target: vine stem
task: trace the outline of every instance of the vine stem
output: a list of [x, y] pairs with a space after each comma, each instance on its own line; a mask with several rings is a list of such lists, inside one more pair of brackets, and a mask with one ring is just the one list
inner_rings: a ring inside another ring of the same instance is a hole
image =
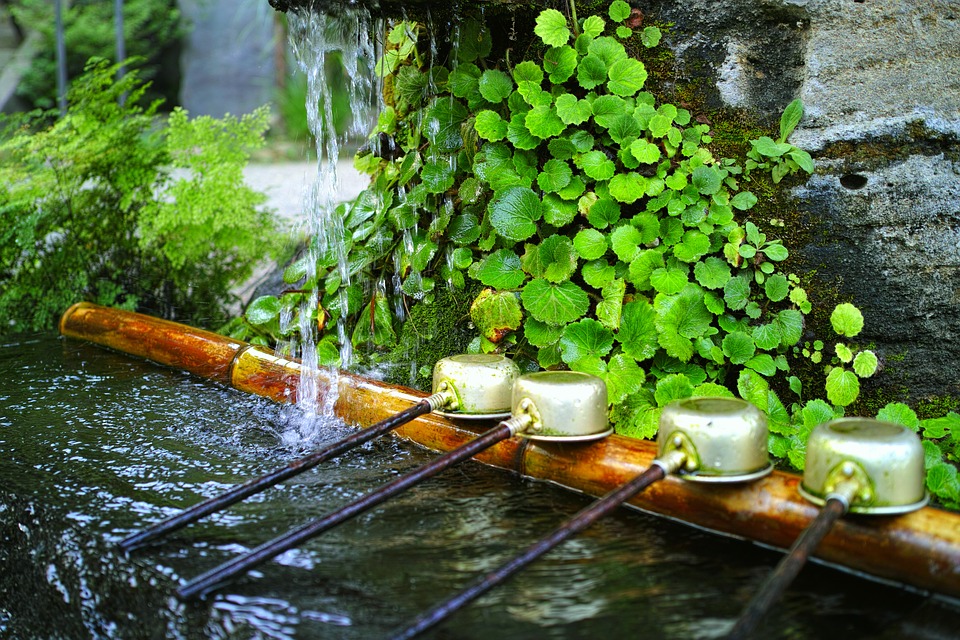
[[570, 0], [570, 3], [569, 3], [572, 16], [573, 26], [574, 33], [575, 37], [579, 37], [580, 33], [579, 24], [575, 4], [575, 0]]

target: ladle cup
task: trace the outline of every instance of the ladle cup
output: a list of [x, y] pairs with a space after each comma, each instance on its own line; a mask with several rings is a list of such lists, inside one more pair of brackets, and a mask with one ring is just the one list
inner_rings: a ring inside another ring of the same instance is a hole
[[512, 387], [520, 372], [516, 364], [508, 358], [492, 354], [463, 354], [442, 359], [435, 364], [433, 374], [433, 394], [409, 408], [267, 474], [250, 480], [221, 494], [199, 503], [166, 520], [122, 540], [118, 545], [122, 550], [128, 551], [187, 525], [297, 475], [401, 426], [422, 415], [435, 411], [463, 418], [501, 418], [509, 415]]
[[673, 473], [679, 473], [682, 478], [695, 481], [726, 483], [750, 481], [766, 475], [772, 470], [767, 453], [768, 430], [765, 415], [748, 402], [732, 398], [691, 398], [675, 402], [665, 407], [661, 415], [658, 439], [658, 454], [649, 468], [638, 476], [582, 510], [550, 534], [530, 546], [522, 553], [495, 570], [477, 579], [461, 592], [417, 617], [409, 626], [391, 638], [397, 640], [412, 638], [440, 622], [572, 536], [584, 530], [650, 485]]
[[[512, 416], [467, 443], [440, 456], [434, 460], [327, 515], [276, 538], [203, 574], [179, 588], [176, 593], [183, 600], [205, 595], [218, 586], [335, 526], [362, 513], [424, 480], [512, 436], [523, 433], [541, 434], [547, 437], [560, 437], [566, 434], [579, 441], [605, 437], [609, 433], [606, 417], [606, 387], [601, 379], [587, 374], [570, 372], [541, 372], [518, 377], [513, 385], [511, 394]], [[551, 403], [559, 399], [578, 410], [555, 411]]]
[[813, 430], [807, 442], [804, 476], [799, 491], [808, 500], [823, 507], [815, 519], [802, 533], [744, 610], [728, 637], [738, 639], [749, 638], [771, 606], [779, 599], [837, 520], [848, 512], [870, 515], [896, 515], [916, 510], [924, 506], [928, 499], [925, 487], [924, 453], [918, 437], [910, 430], [899, 425], [863, 418], [841, 418], [820, 425]]

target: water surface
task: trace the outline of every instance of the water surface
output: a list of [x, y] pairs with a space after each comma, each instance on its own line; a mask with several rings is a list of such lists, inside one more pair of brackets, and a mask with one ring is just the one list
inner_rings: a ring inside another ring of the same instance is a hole
[[[478, 572], [491, 570], [590, 502], [586, 497], [473, 463], [463, 464], [280, 557], [202, 603], [181, 604], [171, 595], [175, 587], [218, 564], [351, 500], [431, 459], [431, 453], [387, 436], [178, 532], [163, 542], [125, 555], [114, 549], [120, 539], [242, 481], [288, 463], [299, 454], [283, 437], [303, 419], [296, 410], [76, 341], [43, 335], [11, 340], [0, 346], [4, 382], [0, 390], [0, 638], [381, 638], [468, 583]], [[780, 554], [623, 508], [427, 634], [428, 638], [722, 638]], [[770, 617], [761, 638], [955, 638], [960, 632], [960, 606], [818, 566], [809, 566]], [[321, 440], [334, 440], [351, 431], [344, 424], [322, 423]]]

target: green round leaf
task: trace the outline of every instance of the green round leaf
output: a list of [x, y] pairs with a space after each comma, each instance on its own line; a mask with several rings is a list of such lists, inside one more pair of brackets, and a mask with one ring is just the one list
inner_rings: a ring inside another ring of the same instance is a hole
[[448, 97], [435, 99], [428, 109], [422, 128], [426, 137], [437, 151], [448, 152], [458, 151], [463, 145], [463, 139], [460, 132], [461, 125], [468, 115], [466, 107], [458, 101]]
[[479, 81], [482, 72], [477, 66], [471, 63], [466, 62], [460, 64], [457, 68], [450, 72], [448, 79], [448, 86], [455, 97], [471, 100], [479, 96]]
[[687, 275], [682, 269], [674, 268], [657, 268], [650, 275], [650, 282], [654, 289], [660, 293], [667, 295], [672, 295], [678, 293], [683, 290], [688, 283]]
[[719, 191], [722, 183], [722, 178], [720, 172], [716, 167], [710, 166], [701, 166], [694, 169], [692, 176], [692, 184], [702, 195], [711, 195]]
[[564, 327], [560, 341], [561, 357], [565, 363], [572, 364], [587, 358], [599, 358], [608, 354], [613, 347], [613, 333], [599, 322], [591, 318], [586, 318]]
[[694, 270], [695, 277], [702, 286], [708, 289], [720, 289], [730, 280], [731, 276], [730, 266], [726, 261], [714, 256], [710, 256], [695, 265]]
[[[894, 402], [886, 405], [877, 413], [877, 419], [883, 421], [901, 425], [907, 427], [916, 432], [920, 430], [920, 420], [914, 411], [907, 404]], [[925, 429], [924, 435], [930, 437]]]
[[549, 75], [550, 82], [556, 85], [562, 84], [568, 80], [576, 70], [578, 59], [576, 52], [572, 47], [566, 45], [559, 47], [553, 47], [546, 52], [544, 56], [544, 69]]
[[522, 322], [522, 312], [516, 295], [512, 292], [497, 292], [487, 289], [479, 294], [472, 304], [470, 310], [470, 316], [482, 336], [491, 342], [498, 343], [509, 333], [519, 328]]
[[614, 94], [626, 97], [633, 96], [643, 87], [648, 75], [643, 64], [638, 60], [631, 58], [626, 58], [613, 63], [608, 72], [609, 80], [607, 87]]
[[[591, 206], [587, 214], [587, 219], [592, 226], [598, 229], [604, 229], [620, 220], [621, 210], [619, 203], [609, 199], [601, 198]], [[648, 242], [643, 236], [641, 230], [641, 243]]]
[[620, 342], [624, 353], [640, 362], [653, 357], [659, 348], [654, 308], [649, 302], [638, 300], [626, 304], [623, 308], [620, 328], [617, 334], [617, 338]]
[[421, 178], [423, 183], [426, 187], [428, 193], [437, 194], [443, 193], [453, 186], [454, 182], [454, 170], [450, 163], [445, 160], [427, 162], [424, 166], [421, 172]]
[[567, 44], [571, 35], [565, 16], [555, 9], [546, 9], [537, 16], [534, 31], [542, 40], [548, 46], [558, 47]]
[[513, 67], [513, 77], [515, 82], [519, 85], [523, 82], [531, 82], [538, 86], [542, 83], [544, 73], [538, 64], [532, 61], [524, 61]]
[[751, 191], [744, 191], [739, 193], [731, 199], [730, 204], [733, 207], [739, 210], [748, 210], [754, 206], [757, 202], [756, 196]]
[[591, 41], [588, 46], [588, 56], [598, 57], [603, 63], [605, 68], [608, 70], [617, 62], [628, 58], [624, 45], [613, 38], [608, 36], [600, 36]]
[[607, 78], [607, 68], [603, 60], [596, 56], [588, 55], [580, 60], [577, 69], [577, 78], [579, 85], [585, 89], [590, 90], [606, 82]]
[[449, 240], [455, 244], [460, 245], [468, 245], [474, 243], [480, 238], [481, 232], [479, 224], [476, 216], [470, 213], [466, 213], [453, 217], [446, 230], [446, 235]]
[[549, 346], [558, 342], [562, 334], [562, 327], [549, 325], [533, 318], [528, 318], [524, 323], [524, 334], [529, 343], [534, 346], [540, 348]]
[[662, 34], [659, 28], [655, 26], [649, 26], [644, 28], [641, 34], [641, 41], [644, 46], [648, 48], [656, 47], [660, 42]]
[[520, 259], [513, 250], [501, 249], [487, 256], [480, 264], [477, 274], [479, 281], [487, 286], [500, 290], [517, 289], [527, 277], [521, 269]]
[[722, 349], [725, 356], [729, 359], [732, 364], [743, 364], [755, 356], [756, 347], [753, 339], [749, 334], [739, 331], [735, 331], [725, 336], [722, 342]]
[[258, 325], [263, 325], [278, 317], [281, 309], [281, 305], [280, 301], [277, 297], [268, 295], [259, 297], [250, 304], [244, 314], [246, 318], [251, 324]]
[[575, 218], [577, 211], [577, 203], [570, 201], [561, 199], [557, 194], [546, 194], [543, 199], [543, 218], [546, 223], [559, 228], [568, 224]]
[[837, 343], [835, 346], [835, 351], [838, 358], [841, 362], [846, 363], [850, 363], [853, 359], [853, 353], [850, 348], [846, 345], [842, 343]]
[[605, 26], [604, 20], [599, 16], [593, 15], [595, 16], [590, 16], [584, 20], [582, 27], [582, 33], [592, 39], [603, 33]]
[[630, 152], [640, 163], [647, 164], [652, 164], [658, 162], [661, 157], [661, 151], [659, 146], [641, 138], [633, 142], [630, 147]]
[[543, 240], [538, 249], [539, 258], [542, 268], [542, 275], [548, 280], [555, 283], [567, 281], [576, 270], [578, 263], [578, 257], [572, 241], [567, 237], [560, 235], [553, 235]]
[[537, 222], [542, 218], [542, 204], [537, 194], [527, 187], [512, 187], [497, 195], [490, 205], [490, 221], [498, 234], [509, 240], [516, 241], [522, 241], [534, 235], [537, 230]]
[[577, 285], [569, 281], [555, 284], [543, 279], [534, 279], [524, 286], [521, 296], [524, 308], [536, 319], [551, 325], [563, 325], [574, 321], [582, 317], [589, 307], [589, 299], [586, 293]]
[[657, 382], [655, 392], [655, 398], [658, 405], [662, 407], [667, 405], [674, 401], [692, 397], [694, 386], [688, 377], [683, 374], [671, 374], [662, 378]]
[[872, 376], [877, 370], [879, 362], [877, 356], [871, 350], [865, 350], [858, 353], [854, 359], [853, 364], [854, 371], [859, 377], [864, 378]]
[[750, 280], [744, 277], [733, 277], [724, 286], [724, 301], [731, 310], [740, 310], [744, 308], [749, 300], [750, 292]]
[[517, 149], [526, 150], [535, 149], [540, 143], [540, 139], [532, 135], [525, 123], [525, 113], [513, 115], [508, 125], [507, 138]]
[[764, 350], [772, 350], [777, 348], [781, 342], [781, 333], [775, 325], [771, 324], [756, 325], [752, 332], [753, 338], [757, 347]]
[[579, 101], [573, 94], [565, 93], [556, 98], [555, 106], [557, 114], [563, 123], [570, 125], [578, 125], [586, 121], [592, 114], [591, 106], [587, 101], [580, 99]]
[[458, 59], [462, 62], [471, 62], [475, 60], [485, 58], [491, 53], [492, 39], [490, 31], [479, 20], [469, 19], [461, 25], [458, 52]]
[[684, 234], [680, 243], [674, 246], [674, 255], [678, 260], [689, 263], [696, 261], [710, 250], [710, 238], [699, 230], [688, 230]]
[[781, 274], [775, 274], [766, 279], [764, 283], [764, 288], [767, 298], [775, 303], [785, 299], [789, 294], [789, 283], [786, 277]]
[[507, 74], [499, 70], [493, 69], [488, 69], [482, 73], [478, 83], [479, 90], [484, 99], [494, 104], [500, 103], [508, 97], [513, 90], [513, 82]]
[[608, 393], [608, 401], [612, 404], [619, 404], [629, 396], [638, 392], [646, 379], [646, 375], [634, 359], [624, 354], [618, 354], [610, 358], [605, 375], [602, 376], [607, 385]]
[[616, 273], [614, 267], [608, 264], [605, 260], [598, 259], [587, 263], [581, 268], [581, 273], [585, 283], [594, 288], [599, 289], [609, 285], [614, 280]]
[[643, 196], [647, 185], [646, 179], [637, 172], [615, 174], [609, 182], [610, 195], [615, 199], [624, 203], [631, 204]]
[[630, 5], [623, 0], [614, 0], [609, 8], [609, 17], [616, 22], [622, 22], [630, 16], [631, 10]]
[[802, 336], [804, 322], [803, 315], [798, 311], [791, 309], [785, 309], [777, 314], [773, 322], [780, 333], [781, 337], [781, 344], [784, 346], [792, 346], [798, 342]]
[[766, 244], [763, 248], [762, 251], [768, 259], [779, 262], [785, 260], [788, 256], [788, 250], [778, 241]]
[[855, 374], [840, 367], [834, 367], [827, 376], [826, 384], [827, 398], [831, 403], [837, 406], [843, 407], [847, 406], [855, 401], [859, 394], [860, 389], [859, 380]]
[[848, 303], [840, 303], [833, 311], [830, 318], [832, 326], [835, 332], [843, 336], [852, 337], [860, 333], [863, 327], [864, 322], [862, 314], [858, 308], [852, 304]]
[[623, 224], [613, 230], [610, 238], [611, 246], [614, 252], [620, 260], [626, 263], [630, 263], [639, 255], [642, 239], [642, 235], [640, 231], [631, 225], [627, 224]]
[[614, 176], [616, 168], [615, 163], [608, 159], [604, 152], [598, 150], [594, 150], [582, 155], [580, 159], [580, 166], [586, 175], [594, 180], [599, 181], [607, 180]]
[[594, 260], [603, 256], [606, 252], [608, 247], [605, 235], [594, 229], [582, 229], [574, 238], [573, 243], [574, 247], [579, 255], [586, 260]]
[[549, 106], [537, 106], [530, 110], [526, 115], [524, 121], [526, 127], [533, 136], [542, 139], [552, 138], [560, 134], [566, 126], [562, 119], [558, 116], [556, 110]]
[[551, 159], [544, 164], [543, 171], [538, 175], [537, 182], [541, 190], [548, 193], [553, 193], [558, 191], [569, 184], [572, 177], [572, 170], [567, 162], [555, 159]]
[[476, 116], [474, 123], [474, 127], [479, 137], [494, 142], [502, 140], [506, 137], [508, 129], [508, 125], [507, 121], [503, 120], [500, 115], [493, 111], [489, 110], [481, 110]]

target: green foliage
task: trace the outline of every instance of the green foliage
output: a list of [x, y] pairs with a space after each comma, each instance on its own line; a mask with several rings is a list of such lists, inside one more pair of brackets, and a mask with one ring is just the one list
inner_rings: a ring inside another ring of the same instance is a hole
[[813, 172], [813, 160], [808, 153], [786, 142], [787, 137], [791, 134], [803, 116], [803, 107], [801, 102], [798, 98], [788, 105], [781, 117], [780, 124], [780, 135], [777, 140], [764, 136], [750, 142], [752, 149], [747, 154], [748, 159], [745, 165], [745, 176], [757, 168], [770, 171], [774, 183], [778, 183], [786, 176], [801, 170], [809, 173]]
[[264, 256], [264, 238], [277, 229], [261, 206], [265, 198], [243, 185], [242, 172], [249, 148], [262, 144], [269, 114], [263, 110], [241, 120], [201, 118], [189, 121], [183, 111], [174, 111], [166, 125], [157, 125], [156, 104], [141, 105], [145, 87], [132, 71], [115, 83], [116, 67], [94, 60], [70, 90], [68, 114], [45, 128], [42, 124], [53, 114], [36, 114], [34, 123], [39, 129], [21, 128], [10, 132], [0, 145], [0, 307], [4, 332], [49, 329], [68, 305], [81, 299], [128, 308], [142, 309], [211, 327], [227, 319], [227, 306], [235, 302], [230, 289], [250, 275], [253, 265]]
[[[175, 45], [183, 32], [180, 13], [174, 0], [127, 0], [123, 3], [125, 43], [127, 55], [137, 59], [140, 78], [154, 81], [154, 85], [165, 99], [176, 99], [176, 82], [168, 82], [168, 87], [160, 88], [164, 79], [163, 66], [172, 62], [166, 57], [175, 53]], [[100, 0], [73, 0], [63, 12], [68, 78], [72, 80], [83, 73], [86, 61], [93, 57], [115, 59], [115, 28], [113, 3]], [[55, 25], [53, 3], [43, 0], [19, 0], [12, 7], [21, 24], [26, 25], [42, 34], [42, 44], [17, 89], [17, 94], [31, 107], [49, 109], [56, 105]]]

